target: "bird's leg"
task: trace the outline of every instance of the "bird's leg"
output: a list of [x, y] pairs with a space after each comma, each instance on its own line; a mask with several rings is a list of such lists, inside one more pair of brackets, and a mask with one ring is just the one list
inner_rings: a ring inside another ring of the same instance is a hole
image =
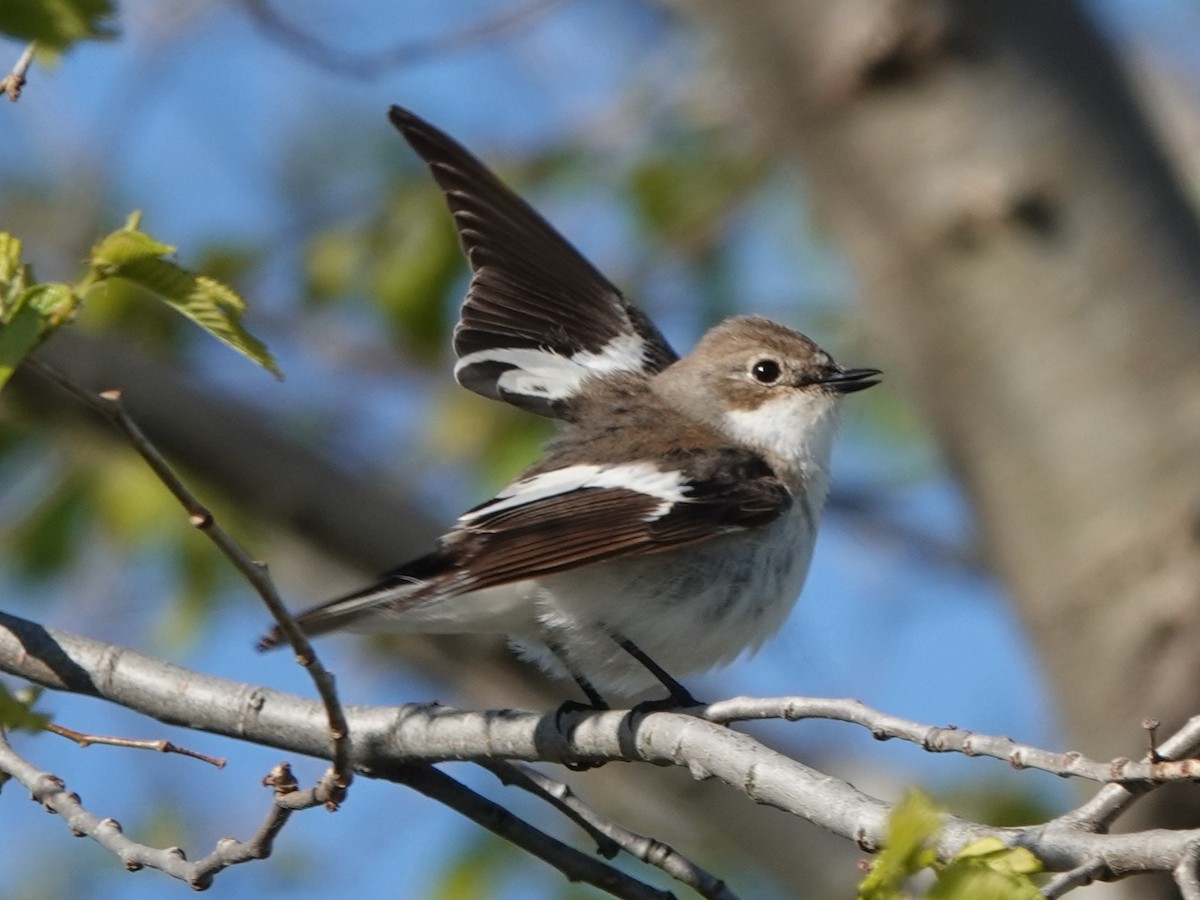
[[[585, 676], [575, 668], [562, 646], [552, 640], [544, 639], [545, 644], [568, 672], [588, 699], [588, 703], [581, 703], [577, 701], [567, 700], [560, 704], [555, 713], [555, 724], [558, 731], [563, 731], [562, 716], [577, 712], [591, 712], [611, 709], [598, 691]], [[598, 767], [604, 763], [564, 762], [565, 767], [573, 771], [586, 771]]]
[[561, 645], [552, 640], [546, 639], [545, 643], [548, 648], [568, 672], [587, 698], [589, 705], [581, 704], [575, 701], [565, 701], [559, 710], [559, 714], [579, 709], [608, 710], [610, 707], [599, 692], [583, 674], [577, 670]]
[[635, 644], [621, 633], [610, 629], [609, 633], [617, 644], [648, 670], [669, 692], [668, 697], [660, 701], [650, 701], [638, 704], [638, 708], [645, 711], [657, 709], [685, 708], [703, 705], [679, 682], [668, 673]]

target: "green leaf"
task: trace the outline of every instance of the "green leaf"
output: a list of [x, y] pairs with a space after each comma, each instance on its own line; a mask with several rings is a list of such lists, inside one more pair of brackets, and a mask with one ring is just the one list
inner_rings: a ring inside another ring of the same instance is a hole
[[0, 232], [0, 312], [7, 309], [18, 294], [25, 289], [28, 278], [28, 268], [21, 263], [21, 241], [9, 233]]
[[859, 887], [859, 900], [907, 900], [910, 896], [905, 890], [906, 883], [921, 870], [932, 869], [937, 880], [925, 896], [926, 900], [1037, 900], [1042, 894], [1028, 876], [1041, 870], [1041, 864], [1034, 855], [1024, 848], [1011, 848], [995, 837], [984, 838], [963, 849], [946, 865], [939, 864], [933, 846], [941, 827], [942, 813], [925, 794], [913, 789], [893, 812], [889, 820], [886, 846]]
[[270, 371], [278, 377], [282, 376], [273, 358], [265, 346], [242, 326], [240, 320], [245, 311], [245, 303], [231, 288], [215, 279], [193, 273], [166, 258], [175, 249], [138, 230], [139, 221], [136, 212], [124, 228], [105, 237], [94, 247], [90, 261], [93, 271], [91, 285], [113, 278], [123, 279], [147, 291], [190, 319], [210, 334]]
[[906, 896], [902, 891], [904, 883], [919, 871], [932, 865], [936, 860], [936, 854], [930, 846], [940, 827], [942, 815], [926, 794], [911, 789], [903, 801], [894, 809], [889, 819], [886, 843], [870, 871], [859, 885], [859, 900], [891, 900]]
[[35, 711], [31, 708], [41, 694], [40, 690], [31, 688], [21, 691], [19, 695], [14, 696], [4, 684], [0, 683], [0, 728], [12, 730], [21, 730], [32, 733], [41, 732], [50, 721], [50, 716]]
[[1041, 892], [1028, 876], [1041, 870], [1041, 862], [1026, 848], [1010, 848], [997, 837], [988, 837], [974, 843], [960, 851], [938, 874], [938, 881], [928, 894], [929, 900], [1040, 900]]
[[20, 259], [21, 242], [10, 234], [0, 232], [0, 389], [8, 381], [18, 364], [55, 329], [69, 319], [78, 307], [78, 297], [67, 284], [28, 285], [31, 280], [29, 269]]
[[19, 308], [9, 321], [0, 323], [0, 389], [6, 384], [17, 366], [44, 339], [42, 315], [32, 305], [24, 304]]
[[115, 8], [112, 0], [3, 0], [0, 4], [0, 32], [25, 41], [35, 41], [42, 47], [53, 50], [61, 50], [78, 41], [91, 38], [107, 39], [116, 36], [111, 22], [115, 16]]
[[1021, 874], [1031, 874], [1041, 871], [1041, 863], [1033, 853], [1024, 847], [1011, 848], [997, 837], [991, 835], [961, 849], [952, 862], [975, 860], [984, 862], [994, 868]]

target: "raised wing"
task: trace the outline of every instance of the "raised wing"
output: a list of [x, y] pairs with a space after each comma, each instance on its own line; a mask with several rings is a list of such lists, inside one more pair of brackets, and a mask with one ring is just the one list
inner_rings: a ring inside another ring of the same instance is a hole
[[651, 321], [624, 299], [620, 292], [528, 204], [504, 185], [487, 167], [454, 140], [407, 110], [393, 105], [389, 119], [429, 167], [446, 198], [474, 275], [455, 332], [456, 378], [464, 387], [539, 414], [556, 417], [586, 377], [615, 372], [655, 373], [679, 358]]

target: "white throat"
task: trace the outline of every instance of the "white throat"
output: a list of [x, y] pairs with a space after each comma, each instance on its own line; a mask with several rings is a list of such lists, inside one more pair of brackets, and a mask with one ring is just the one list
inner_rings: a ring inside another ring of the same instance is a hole
[[808, 504], [814, 513], [820, 509], [828, 493], [832, 447], [839, 421], [839, 404], [836, 398], [821, 394], [799, 394], [791, 393], [768, 401], [753, 410], [729, 410], [724, 415], [723, 428], [731, 437], [763, 454], [772, 467], [796, 494], [802, 492], [808, 497]]

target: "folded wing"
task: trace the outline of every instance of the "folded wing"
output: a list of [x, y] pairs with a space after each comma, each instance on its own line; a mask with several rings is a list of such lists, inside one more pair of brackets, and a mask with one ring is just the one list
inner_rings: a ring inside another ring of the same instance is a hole
[[[676, 471], [661, 471], [647, 463], [605, 466], [578, 465], [547, 471], [514, 482], [493, 499], [461, 516], [457, 527], [442, 539], [440, 549], [383, 577], [373, 585], [321, 605], [298, 616], [297, 623], [309, 635], [326, 632], [378, 612], [400, 615], [413, 605], [442, 600], [489, 587], [534, 579], [558, 572], [637, 555], [655, 554], [737, 531], [762, 527], [780, 516], [793, 502], [789, 490], [759, 461], [748, 453], [746, 464], [698, 481]], [[281, 643], [275, 629], [258, 643], [261, 650]]]

